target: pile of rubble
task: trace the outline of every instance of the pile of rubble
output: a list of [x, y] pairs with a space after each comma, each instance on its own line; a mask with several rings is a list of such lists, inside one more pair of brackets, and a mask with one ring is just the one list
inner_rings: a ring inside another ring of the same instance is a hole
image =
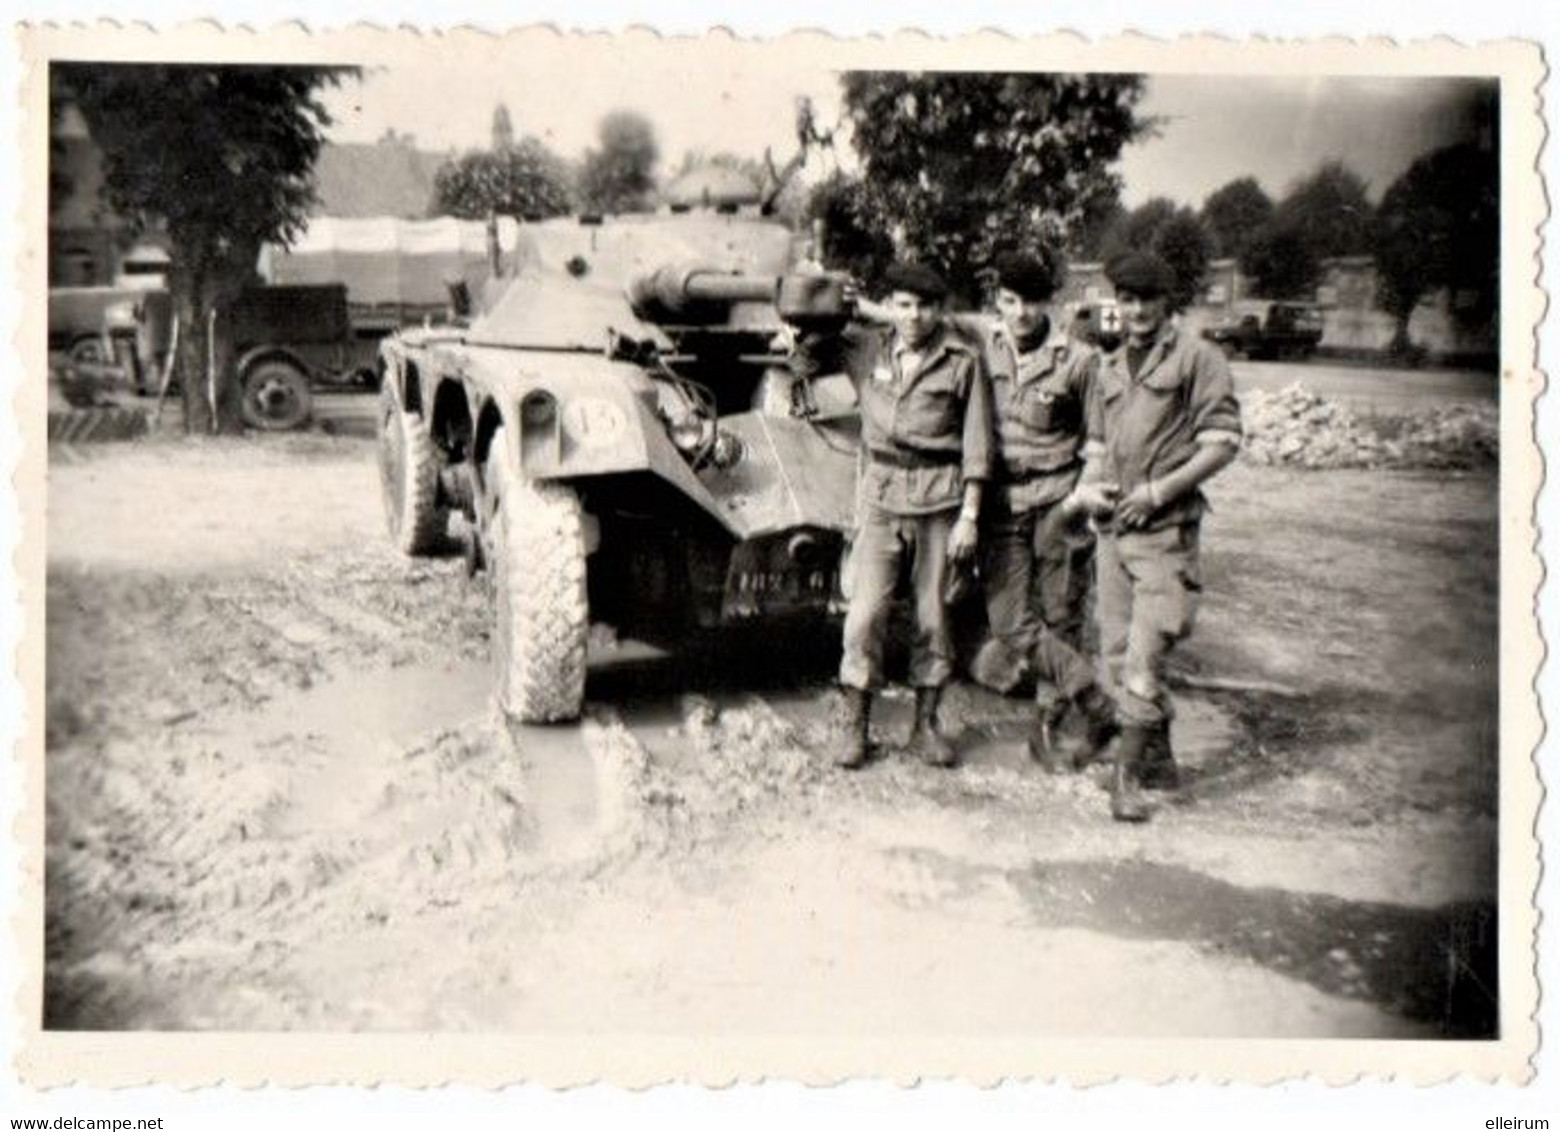
[[1277, 392], [1258, 390], [1241, 395], [1246, 436], [1245, 457], [1257, 463], [1312, 468], [1467, 468], [1495, 464], [1498, 459], [1498, 411], [1494, 405], [1478, 404], [1439, 405], [1390, 416], [1359, 416], [1343, 405], [1326, 399], [1297, 383]]

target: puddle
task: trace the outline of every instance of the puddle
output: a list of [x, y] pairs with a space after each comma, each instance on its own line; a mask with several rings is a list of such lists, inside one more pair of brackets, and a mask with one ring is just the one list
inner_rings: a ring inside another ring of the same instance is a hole
[[[491, 669], [482, 661], [421, 662], [340, 674], [303, 691], [279, 696], [255, 712], [225, 720], [209, 731], [229, 757], [239, 759], [284, 747], [298, 751], [288, 805], [273, 816], [266, 832], [283, 837], [350, 828], [356, 823], [374, 820], [386, 797], [395, 797], [401, 811], [409, 800], [398, 796], [409, 776], [406, 755], [431, 736], [464, 729], [477, 747], [516, 761], [528, 848], [551, 855], [578, 856], [597, 840], [601, 818], [599, 768], [587, 746], [581, 725], [497, 727], [490, 701]], [[430, 798], [417, 800], [427, 822], [458, 826], [457, 815], [440, 814]]]
[[552, 858], [573, 859], [587, 855], [600, 845], [604, 832], [603, 769], [578, 724], [538, 725], [507, 724], [508, 752], [520, 762], [525, 788], [526, 825], [529, 847]]
[[237, 721], [249, 746], [263, 746], [301, 736], [350, 760], [387, 743], [403, 744], [427, 733], [459, 725], [486, 710], [491, 680], [488, 666], [476, 662], [456, 661], [445, 663], [422, 663], [345, 673], [319, 682], [306, 690], [279, 695]]
[[1034, 921], [1045, 927], [1082, 927], [1125, 937], [1178, 940], [1237, 955], [1337, 995], [1372, 1000], [1401, 1015], [1433, 1024], [1448, 1038], [1491, 1038], [1498, 1035], [1497, 930], [1493, 903], [1462, 902], [1426, 909], [1269, 888], [1246, 888], [1179, 866], [1140, 861], [1088, 861], [1038, 862], [1009, 876], [1030, 905]]

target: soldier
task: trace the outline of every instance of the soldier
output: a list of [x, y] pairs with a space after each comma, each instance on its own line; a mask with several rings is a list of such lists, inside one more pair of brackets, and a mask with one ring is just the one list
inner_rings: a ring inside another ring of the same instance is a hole
[[854, 769], [867, 761], [871, 695], [884, 684], [883, 654], [896, 583], [904, 566], [913, 584], [915, 621], [909, 676], [916, 695], [915, 722], [907, 748], [933, 766], [952, 767], [958, 759], [937, 722], [940, 693], [952, 673], [952, 650], [945, 597], [950, 561], [969, 561], [976, 550], [982, 485], [990, 473], [992, 454], [989, 385], [976, 350], [947, 331], [941, 317], [947, 286], [934, 270], [917, 264], [896, 264], [886, 275], [893, 331], [866, 330], [853, 340], [847, 367], [858, 392], [863, 428], [857, 499], [858, 526], [852, 552], [852, 587], [846, 616], [840, 678], [846, 701], [845, 731], [835, 758], [838, 765]]
[[1068, 502], [1069, 509], [1091, 513], [1099, 531], [1097, 554], [1097, 607], [1106, 680], [1122, 728], [1111, 780], [1111, 813], [1119, 821], [1144, 821], [1150, 813], [1140, 789], [1176, 789], [1180, 780], [1169, 739], [1171, 706], [1163, 685], [1165, 660], [1173, 646], [1191, 632], [1201, 588], [1199, 565], [1200, 520], [1207, 504], [1199, 486], [1236, 458], [1241, 438], [1240, 416], [1229, 367], [1221, 351], [1177, 327], [1170, 317], [1171, 269], [1160, 256], [1130, 252], [1109, 265], [1106, 271], [1120, 302], [1127, 337], [1123, 345], [1103, 360], [1089, 400], [1085, 473]]
[[[1057, 285], [1053, 265], [1031, 255], [1006, 255], [997, 260], [996, 320], [986, 316], [953, 316], [960, 328], [977, 336], [992, 383], [998, 452], [982, 513], [980, 560], [991, 636], [975, 660], [974, 673], [981, 682], [1006, 693], [1018, 683], [1024, 667], [1037, 675], [1037, 712], [1028, 747], [1032, 756], [1053, 774], [1068, 771], [1107, 744], [1115, 729], [1109, 702], [1097, 686], [1092, 662], [1080, 651], [1092, 561], [1092, 540], [1067, 522], [1062, 506], [1081, 473], [1085, 405], [1098, 363], [1098, 350], [1069, 336], [1063, 326], [1052, 321], [1049, 305]], [[1056, 731], [1070, 703], [1077, 704], [1089, 728], [1085, 751], [1063, 750]]]

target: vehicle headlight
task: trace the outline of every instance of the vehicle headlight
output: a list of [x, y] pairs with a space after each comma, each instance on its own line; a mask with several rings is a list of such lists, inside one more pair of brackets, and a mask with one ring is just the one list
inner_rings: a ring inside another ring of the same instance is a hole
[[104, 310], [104, 320], [106, 327], [111, 330], [118, 329], [133, 329], [137, 324], [136, 306], [133, 301], [121, 300], [109, 304]]
[[673, 445], [686, 455], [698, 453], [713, 439], [714, 429], [713, 423], [704, 418], [690, 416], [668, 425], [668, 433]]

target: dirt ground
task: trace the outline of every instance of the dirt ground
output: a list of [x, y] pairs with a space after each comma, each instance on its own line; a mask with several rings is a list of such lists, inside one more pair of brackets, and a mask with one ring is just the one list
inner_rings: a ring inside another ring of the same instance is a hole
[[[49, 466], [46, 1025], [65, 1028], [444, 1029], [543, 1033], [1412, 1036], [1493, 1034], [1497, 783], [1496, 482], [1493, 473], [1292, 472], [1239, 465], [1216, 482], [1206, 538], [1206, 607], [1179, 671], [1176, 738], [1192, 782], [1145, 827], [1114, 825], [1094, 781], [1044, 778], [1023, 753], [1025, 705], [959, 686], [946, 710], [967, 756], [962, 769], [940, 773], [893, 754], [854, 775], [832, 770], [823, 751], [834, 703], [828, 677], [836, 641], [783, 655], [734, 643], [724, 654], [673, 661], [625, 646], [598, 651], [580, 726], [507, 729], [489, 710], [485, 602], [460, 559], [403, 560], [384, 541], [370, 443], [305, 435], [225, 443], [153, 442], [75, 450]], [[888, 748], [909, 726], [902, 696], [875, 723]]]

